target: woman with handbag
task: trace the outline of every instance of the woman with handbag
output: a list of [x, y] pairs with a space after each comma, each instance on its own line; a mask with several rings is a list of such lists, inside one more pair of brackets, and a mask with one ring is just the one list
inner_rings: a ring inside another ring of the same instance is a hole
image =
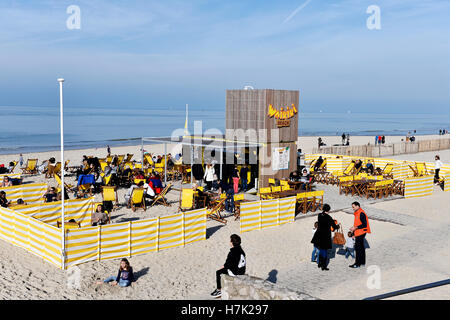
[[330, 270], [327, 268], [328, 260], [328, 252], [332, 247], [331, 229], [336, 230], [340, 228], [329, 214], [331, 208], [328, 204], [324, 204], [321, 212], [318, 216], [318, 227], [311, 241], [315, 247], [319, 248], [319, 252], [318, 267], [325, 271]]

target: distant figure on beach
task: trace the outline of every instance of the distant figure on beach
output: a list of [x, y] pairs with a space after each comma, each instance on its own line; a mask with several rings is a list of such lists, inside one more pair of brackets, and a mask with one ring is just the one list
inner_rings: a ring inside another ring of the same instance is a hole
[[239, 174], [241, 181], [242, 191], [245, 192], [247, 191], [248, 185], [248, 168], [246, 164], [244, 164], [241, 169], [239, 173]]
[[323, 141], [321, 137], [319, 137], [318, 140], [318, 145], [319, 149], [321, 146], [325, 146], [326, 145]]
[[331, 209], [330, 205], [324, 203], [322, 211], [318, 216], [318, 227], [311, 241], [315, 247], [319, 248], [319, 260], [318, 267], [324, 271], [328, 271], [328, 250], [332, 249], [331, 227], [334, 231], [340, 228], [335, 222], [333, 218], [328, 214]]
[[440, 129], [439, 131], [439, 135], [442, 135], [442, 130]]
[[411, 133], [409, 131], [406, 137], [406, 142], [409, 142], [410, 140]]
[[350, 136], [348, 133], [346, 139], [347, 139], [346, 144], [346, 146], [349, 146], [350, 144]]
[[439, 185], [440, 179], [440, 170], [443, 164], [440, 159], [440, 157], [441, 156], [437, 155], [435, 157], [435, 174], [434, 181], [436, 185]]
[[381, 139], [381, 142], [384, 146], [385, 142], [385, 136], [383, 135]]
[[233, 185], [234, 193], [237, 194], [239, 190], [238, 191], [239, 186], [240, 176], [239, 171], [237, 167], [238, 166], [235, 166], [232, 175]]
[[342, 145], [346, 144], [345, 143], [346, 136], [344, 132], [341, 137], [342, 137]]
[[368, 160], [366, 166], [366, 168], [364, 170], [365, 172], [370, 174], [373, 175], [374, 173], [374, 166], [371, 162], [371, 160]]
[[20, 167], [22, 167], [24, 163], [23, 155], [20, 153], [19, 159], [19, 163]]
[[110, 156], [111, 154], [111, 150], [109, 145], [107, 145], [107, 155]]
[[216, 288], [211, 294], [212, 296], [217, 298], [221, 296], [221, 274], [227, 274], [230, 276], [241, 275], [245, 275], [246, 265], [246, 256], [241, 246], [241, 238], [236, 234], [232, 234], [230, 237], [230, 244], [231, 248], [224, 265], [220, 269], [216, 271]]
[[106, 279], [102, 282], [97, 282], [97, 284], [108, 283], [112, 282], [110, 283], [113, 285], [117, 285], [117, 284], [121, 287], [125, 287], [130, 286], [134, 280], [134, 276], [132, 267], [130, 265], [129, 261], [125, 258], [123, 258], [120, 263], [119, 271], [117, 276], [111, 276]]
[[378, 136], [375, 136], [375, 147], [378, 143]]
[[371, 233], [369, 222], [367, 215], [361, 208], [359, 202], [352, 202], [352, 208], [354, 211], [354, 225], [350, 228], [350, 232], [354, 233], [355, 239], [355, 251], [356, 255], [354, 264], [353, 264], [348, 267], [354, 268], [358, 268], [366, 264], [366, 258], [364, 242], [365, 237], [367, 233]]
[[214, 178], [215, 171], [213, 165], [212, 167], [211, 163], [208, 163], [206, 166], [205, 170], [204, 177], [203, 177], [206, 183], [206, 188], [207, 190], [211, 190], [212, 189], [212, 185]]

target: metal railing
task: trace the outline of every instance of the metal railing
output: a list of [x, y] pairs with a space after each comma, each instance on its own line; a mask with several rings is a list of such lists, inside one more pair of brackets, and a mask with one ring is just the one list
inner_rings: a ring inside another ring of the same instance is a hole
[[392, 292], [375, 296], [366, 298], [362, 300], [377, 300], [384, 299], [397, 296], [411, 293], [441, 286], [450, 284], [450, 279], [446, 279], [446, 280], [439, 281], [427, 284], [412, 287]]

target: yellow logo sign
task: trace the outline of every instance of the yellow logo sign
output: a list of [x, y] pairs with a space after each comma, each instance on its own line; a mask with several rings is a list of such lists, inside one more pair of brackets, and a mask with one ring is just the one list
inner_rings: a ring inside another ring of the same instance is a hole
[[286, 120], [292, 118], [298, 112], [294, 104], [291, 105], [291, 107], [287, 106], [286, 108], [281, 107], [279, 111], [270, 104], [269, 107], [268, 111], [268, 115], [269, 117], [273, 117], [278, 120]]

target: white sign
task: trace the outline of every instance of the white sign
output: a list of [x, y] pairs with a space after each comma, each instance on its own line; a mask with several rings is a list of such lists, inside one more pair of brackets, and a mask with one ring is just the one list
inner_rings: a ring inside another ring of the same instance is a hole
[[289, 147], [282, 147], [280, 148], [272, 148], [272, 169], [273, 171], [282, 170], [287, 170], [289, 169], [290, 149]]

